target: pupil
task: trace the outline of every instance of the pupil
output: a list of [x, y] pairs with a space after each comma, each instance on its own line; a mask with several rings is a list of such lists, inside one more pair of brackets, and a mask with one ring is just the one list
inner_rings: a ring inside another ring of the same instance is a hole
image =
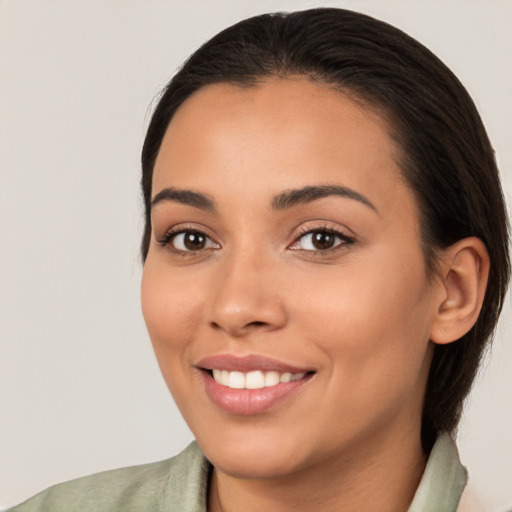
[[198, 250], [204, 248], [205, 244], [205, 236], [199, 233], [194, 232], [190, 232], [185, 235], [184, 243], [185, 247], [190, 250]]
[[322, 250], [329, 249], [333, 247], [334, 241], [334, 237], [332, 234], [324, 232], [318, 232], [313, 234], [313, 244], [317, 249]]

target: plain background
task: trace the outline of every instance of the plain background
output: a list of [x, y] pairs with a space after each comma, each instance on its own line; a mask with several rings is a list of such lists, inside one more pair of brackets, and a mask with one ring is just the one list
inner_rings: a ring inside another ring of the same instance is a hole
[[[319, 2], [308, 1], [172, 0], [0, 0], [0, 344], [0, 508], [9, 506], [54, 483], [101, 470], [163, 459], [177, 453], [192, 439], [163, 383], [146, 334], [139, 306], [141, 203], [138, 188], [140, 151], [152, 99], [184, 59], [205, 40], [233, 22], [260, 12], [301, 9], [323, 5], [345, 7], [371, 14], [402, 28], [428, 46], [453, 69], [474, 97], [495, 146], [509, 205], [512, 191], [512, 2], [508, 0], [346, 0]], [[512, 357], [510, 307], [507, 302], [493, 350], [468, 405], [459, 436], [460, 455], [470, 471], [473, 493], [480, 499], [481, 511], [502, 511], [512, 506]]]

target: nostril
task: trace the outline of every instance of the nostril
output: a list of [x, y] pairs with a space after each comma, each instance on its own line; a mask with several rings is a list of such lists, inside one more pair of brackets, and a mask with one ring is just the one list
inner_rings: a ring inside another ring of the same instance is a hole
[[242, 336], [249, 333], [254, 330], [259, 330], [265, 327], [269, 326], [269, 323], [262, 321], [257, 321], [249, 322], [245, 324], [237, 325], [230, 325], [225, 327], [220, 323], [214, 321], [210, 322], [210, 327], [215, 330], [225, 330], [229, 331], [232, 335], [237, 336]]
[[251, 323], [247, 324], [247, 327], [252, 326], [258, 327], [259, 326], [265, 326], [266, 324], [265, 322], [259, 321], [255, 321], [253, 322], [249, 322]]

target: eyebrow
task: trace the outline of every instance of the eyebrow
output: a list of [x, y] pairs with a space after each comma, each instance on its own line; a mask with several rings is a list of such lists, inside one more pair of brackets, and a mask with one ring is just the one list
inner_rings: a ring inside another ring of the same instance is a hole
[[213, 200], [210, 196], [190, 190], [173, 188], [172, 187], [162, 189], [159, 193], [155, 195], [151, 202], [151, 208], [164, 201], [172, 201], [191, 206], [206, 211], [215, 211], [215, 204]]
[[337, 196], [350, 199], [355, 200], [367, 206], [377, 212], [379, 211], [368, 198], [352, 189], [339, 185], [321, 185], [319, 186], [308, 186], [298, 189], [294, 189], [288, 190], [274, 197], [272, 204], [273, 209], [279, 211], [299, 205], [308, 203], [331, 196]]
[[[280, 211], [291, 208], [298, 205], [305, 204], [324, 198], [332, 196], [336, 196], [355, 200], [367, 206], [377, 212], [379, 212], [370, 200], [363, 195], [347, 187], [339, 185], [321, 185], [319, 186], [308, 186], [298, 189], [292, 189], [284, 191], [273, 198], [271, 205], [273, 210]], [[214, 200], [208, 195], [191, 190], [185, 189], [177, 189], [173, 187], [163, 188], [151, 201], [151, 208], [160, 203], [166, 201], [172, 201], [191, 206], [206, 211], [216, 212]]]

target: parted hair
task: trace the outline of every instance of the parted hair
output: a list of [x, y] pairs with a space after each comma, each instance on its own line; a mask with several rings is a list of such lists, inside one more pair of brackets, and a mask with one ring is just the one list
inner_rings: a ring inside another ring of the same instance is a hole
[[474, 327], [457, 342], [435, 346], [423, 407], [422, 436], [426, 450], [441, 431], [454, 431], [459, 421], [464, 401], [470, 390], [486, 347], [492, 338], [503, 303], [509, 278], [509, 247], [507, 214], [493, 149], [473, 101], [456, 76], [427, 48], [397, 28], [363, 14], [337, 8], [320, 8], [289, 13], [264, 14], [244, 20], [222, 31], [198, 49], [184, 64], [163, 90], [149, 124], [142, 152], [142, 188], [145, 210], [145, 225], [141, 249], [144, 262], [151, 238], [150, 208], [153, 169], [166, 129], [177, 109], [190, 95], [209, 84], [226, 83], [249, 88], [270, 77], [302, 76], [334, 88], [380, 114], [387, 124], [389, 133], [400, 150], [399, 167], [419, 206], [422, 243], [427, 272], [434, 277], [436, 270], [437, 252], [468, 236], [476, 236], [485, 243], [490, 259], [490, 273], [482, 310]]

